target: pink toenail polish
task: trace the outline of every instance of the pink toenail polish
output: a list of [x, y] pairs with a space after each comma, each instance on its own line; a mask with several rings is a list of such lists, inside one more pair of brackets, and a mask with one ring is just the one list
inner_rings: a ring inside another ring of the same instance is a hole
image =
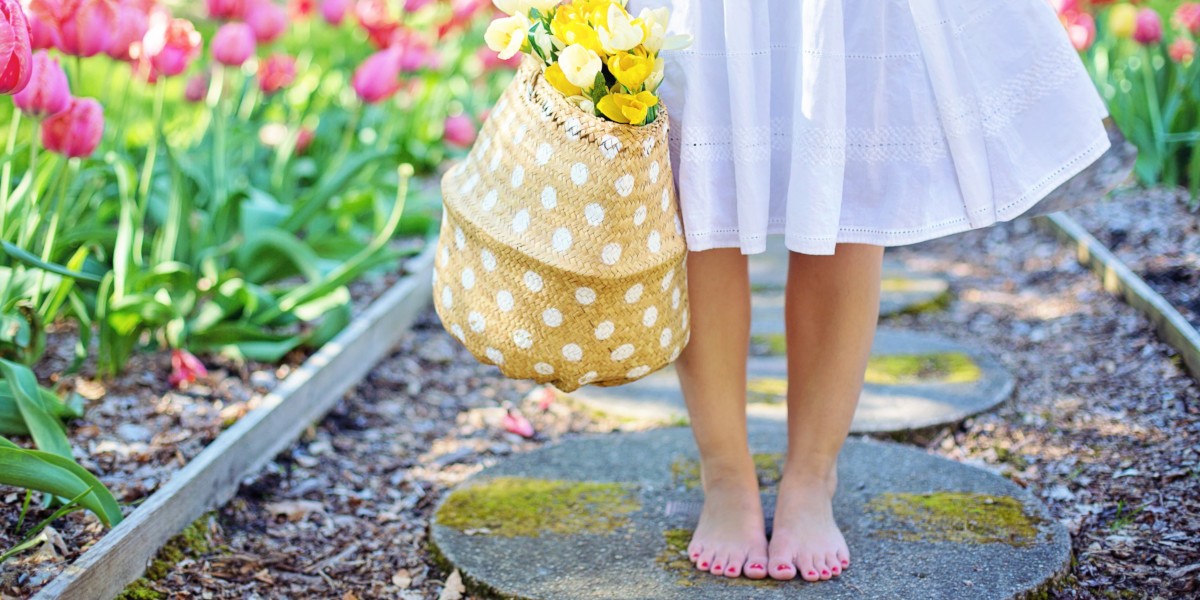
[[749, 566], [750, 569], [763, 569], [763, 565], [756, 563]]
[[824, 569], [821, 571], [822, 575], [829, 575], [829, 571]]
[[782, 571], [789, 570], [791, 569], [790, 565], [783, 564], [778, 566], [777, 565], [777, 570]]
[[706, 562], [701, 562], [700, 565], [701, 568], [706, 568], [708, 567], [708, 563]]
[[818, 574], [814, 571], [809, 571], [808, 574], [810, 576], [815, 576]]
[[713, 570], [715, 572], [720, 572], [722, 569], [723, 568], [719, 565], [714, 565]]

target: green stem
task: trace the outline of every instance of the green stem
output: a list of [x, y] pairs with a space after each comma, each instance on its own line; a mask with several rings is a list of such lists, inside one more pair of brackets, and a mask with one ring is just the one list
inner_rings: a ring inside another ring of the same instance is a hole
[[1143, 65], [1142, 70], [1146, 91], [1149, 97], [1149, 107], [1152, 130], [1154, 137], [1155, 146], [1161, 159], [1165, 159], [1166, 150], [1163, 138], [1164, 126], [1154, 72], [1154, 68], [1151, 54], [1147, 48], [1142, 48]]
[[[79, 159], [70, 159], [68, 173], [65, 179], [67, 183], [62, 186], [61, 193], [57, 194], [54, 207], [43, 244], [41, 259], [45, 262], [50, 262], [59, 223], [61, 218], [62, 208], [65, 203], [65, 197], [70, 189], [70, 182], [73, 182], [78, 175], [79, 165]], [[40, 269], [32, 300], [35, 307], [39, 304], [41, 292], [48, 272]]]
[[119, 111], [119, 117], [115, 134], [114, 141], [116, 149], [120, 150], [124, 148], [125, 144], [124, 134], [128, 117], [128, 108], [130, 92], [132, 85], [132, 79], [126, 78], [122, 93]]
[[10, 158], [4, 165], [0, 174], [0, 238], [2, 238], [5, 230], [5, 224], [8, 208], [13, 160], [12, 159], [19, 129], [22, 111], [14, 109], [6, 147], [6, 153]]
[[225, 86], [226, 74], [226, 68], [222, 66], [216, 69], [214, 73], [214, 87], [217, 91], [214, 104], [212, 108], [215, 122], [214, 130], [212, 164], [214, 176], [214, 191], [213, 214], [219, 214], [219, 207], [224, 204], [226, 191], [226, 177], [225, 170], [227, 157], [226, 152], [226, 133], [227, 121], [225, 111], [225, 105], [221, 88]]
[[144, 204], [148, 195], [156, 159], [159, 137], [162, 130], [163, 120], [163, 107], [165, 96], [165, 77], [159, 79], [156, 85], [156, 93], [154, 109], [154, 118], [155, 128], [147, 152], [143, 166], [139, 188], [139, 198]]

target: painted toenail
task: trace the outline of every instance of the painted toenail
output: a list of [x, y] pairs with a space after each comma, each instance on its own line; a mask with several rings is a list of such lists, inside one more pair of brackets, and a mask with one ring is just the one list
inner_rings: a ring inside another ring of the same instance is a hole
[[699, 554], [698, 552], [691, 554], [692, 558], [698, 558]]
[[822, 575], [829, 575], [829, 571], [824, 569], [821, 571]]
[[706, 562], [702, 562], [700, 565], [701, 568], [706, 568], [708, 567], [708, 563]]
[[778, 566], [777, 565], [777, 570], [782, 571], [789, 570], [791, 569], [790, 565], [782, 564]]
[[814, 571], [809, 571], [808, 574], [810, 576], [815, 576], [818, 574]]
[[763, 569], [763, 565], [756, 563], [749, 566], [750, 569]]

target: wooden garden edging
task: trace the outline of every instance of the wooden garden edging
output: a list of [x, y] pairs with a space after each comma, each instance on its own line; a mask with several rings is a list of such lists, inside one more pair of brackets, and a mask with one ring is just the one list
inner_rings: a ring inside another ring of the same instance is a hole
[[1039, 224], [1054, 233], [1059, 239], [1075, 248], [1077, 260], [1096, 274], [1107, 291], [1122, 296], [1126, 302], [1146, 315], [1154, 325], [1160, 338], [1179, 352], [1185, 367], [1196, 379], [1200, 381], [1200, 333], [1164, 298], [1147, 284], [1112, 252], [1074, 220], [1061, 212], [1036, 219]]
[[333, 339], [319, 349], [264, 398], [261, 404], [225, 431], [128, 516], [33, 597], [37, 599], [94, 600], [112, 598], [144, 573], [148, 562], [167, 541], [208, 510], [226, 503], [234, 496], [242, 478], [256, 472], [297, 439], [309, 425], [320, 418], [394, 346], [431, 299], [436, 239], [429, 239], [423, 252], [405, 263], [407, 273]]

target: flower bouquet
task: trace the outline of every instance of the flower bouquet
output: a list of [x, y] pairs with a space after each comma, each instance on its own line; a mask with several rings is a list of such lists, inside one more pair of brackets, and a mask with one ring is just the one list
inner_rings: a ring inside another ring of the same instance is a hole
[[643, 377], [676, 359], [689, 338], [684, 244], [668, 150], [668, 112], [655, 94], [664, 72], [659, 52], [685, 40], [666, 35], [667, 10], [648, 10], [635, 17], [626, 12], [624, 0], [494, 0], [507, 15], [495, 21], [485, 37], [502, 59], [525, 53], [525, 61], [489, 116], [468, 156], [443, 176], [444, 211], [434, 278], [434, 304], [444, 326], [481, 361], [498, 366], [506, 376], [548, 383], [568, 392], [586, 384], [617, 385]]

